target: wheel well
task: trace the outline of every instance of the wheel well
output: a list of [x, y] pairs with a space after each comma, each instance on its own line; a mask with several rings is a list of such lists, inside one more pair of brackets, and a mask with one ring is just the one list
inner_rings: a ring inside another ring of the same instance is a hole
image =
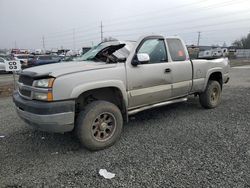
[[222, 76], [221, 72], [215, 72], [211, 74], [209, 78], [209, 80], [211, 80], [218, 81], [220, 84], [222, 89], [223, 84], [222, 77]]
[[126, 114], [126, 107], [125, 102], [123, 98], [123, 96], [121, 92], [118, 88], [114, 87], [107, 87], [103, 88], [100, 88], [87, 91], [81, 94], [76, 100], [76, 113], [77, 115], [80, 111], [84, 110], [85, 106], [92, 102], [93, 101], [98, 100], [102, 100], [110, 102], [116, 105], [121, 111], [121, 112], [125, 118]]

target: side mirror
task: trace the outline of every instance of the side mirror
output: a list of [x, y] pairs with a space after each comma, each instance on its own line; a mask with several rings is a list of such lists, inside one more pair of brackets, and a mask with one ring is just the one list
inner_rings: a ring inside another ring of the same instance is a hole
[[149, 62], [150, 60], [150, 56], [146, 53], [138, 53], [134, 58], [132, 62], [132, 65], [135, 66], [139, 65], [140, 64], [145, 64]]
[[148, 63], [150, 60], [150, 56], [146, 53], [138, 53], [137, 56], [138, 61], [143, 64], [144, 63]]

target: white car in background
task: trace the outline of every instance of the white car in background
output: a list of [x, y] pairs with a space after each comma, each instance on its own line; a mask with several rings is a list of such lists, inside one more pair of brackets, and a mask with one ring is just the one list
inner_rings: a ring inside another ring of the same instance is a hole
[[0, 72], [5, 72], [5, 59], [1, 57], [0, 58]]
[[5, 73], [9, 73], [11, 72], [6, 72], [5, 67], [5, 61], [13, 60], [13, 58], [9, 56], [7, 56], [1, 57], [0, 55], [0, 73], [4, 72]]
[[5, 61], [10, 60], [12, 59], [9, 57], [0, 57], [0, 73], [7, 73], [5, 69]]
[[15, 54], [14, 57], [15, 60], [19, 60], [21, 64], [22, 68], [27, 68], [29, 59], [35, 58], [33, 57], [35, 56], [28, 54]]

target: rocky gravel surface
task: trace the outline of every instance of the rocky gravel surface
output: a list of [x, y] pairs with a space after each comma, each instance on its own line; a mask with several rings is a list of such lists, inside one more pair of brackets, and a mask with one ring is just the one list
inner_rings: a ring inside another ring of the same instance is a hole
[[[250, 68], [232, 68], [230, 83], [224, 87], [221, 106], [212, 110], [205, 110], [200, 106], [198, 97], [191, 97], [187, 103], [176, 104], [142, 112], [130, 118], [130, 122], [125, 124], [122, 137], [115, 145], [105, 150], [95, 152], [91, 152], [81, 147], [79, 143], [72, 134], [53, 134], [35, 131], [17, 117], [11, 98], [0, 98], [0, 187], [131, 187], [243, 187], [250, 187]], [[111, 180], [105, 179], [98, 174], [99, 169], [105, 169], [117, 175]]]

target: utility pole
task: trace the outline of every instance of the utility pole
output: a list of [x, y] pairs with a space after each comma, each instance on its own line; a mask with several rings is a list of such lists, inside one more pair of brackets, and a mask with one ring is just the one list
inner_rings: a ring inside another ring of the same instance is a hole
[[45, 39], [43, 35], [42, 40], [43, 49], [45, 52]]
[[17, 44], [16, 39], [14, 43], [15, 49], [17, 49]]
[[103, 42], [103, 25], [101, 20], [101, 42]]
[[197, 46], [201, 45], [200, 44], [200, 40], [201, 32], [199, 31], [198, 33], [198, 37]]
[[75, 50], [75, 29], [73, 29], [73, 50]]

